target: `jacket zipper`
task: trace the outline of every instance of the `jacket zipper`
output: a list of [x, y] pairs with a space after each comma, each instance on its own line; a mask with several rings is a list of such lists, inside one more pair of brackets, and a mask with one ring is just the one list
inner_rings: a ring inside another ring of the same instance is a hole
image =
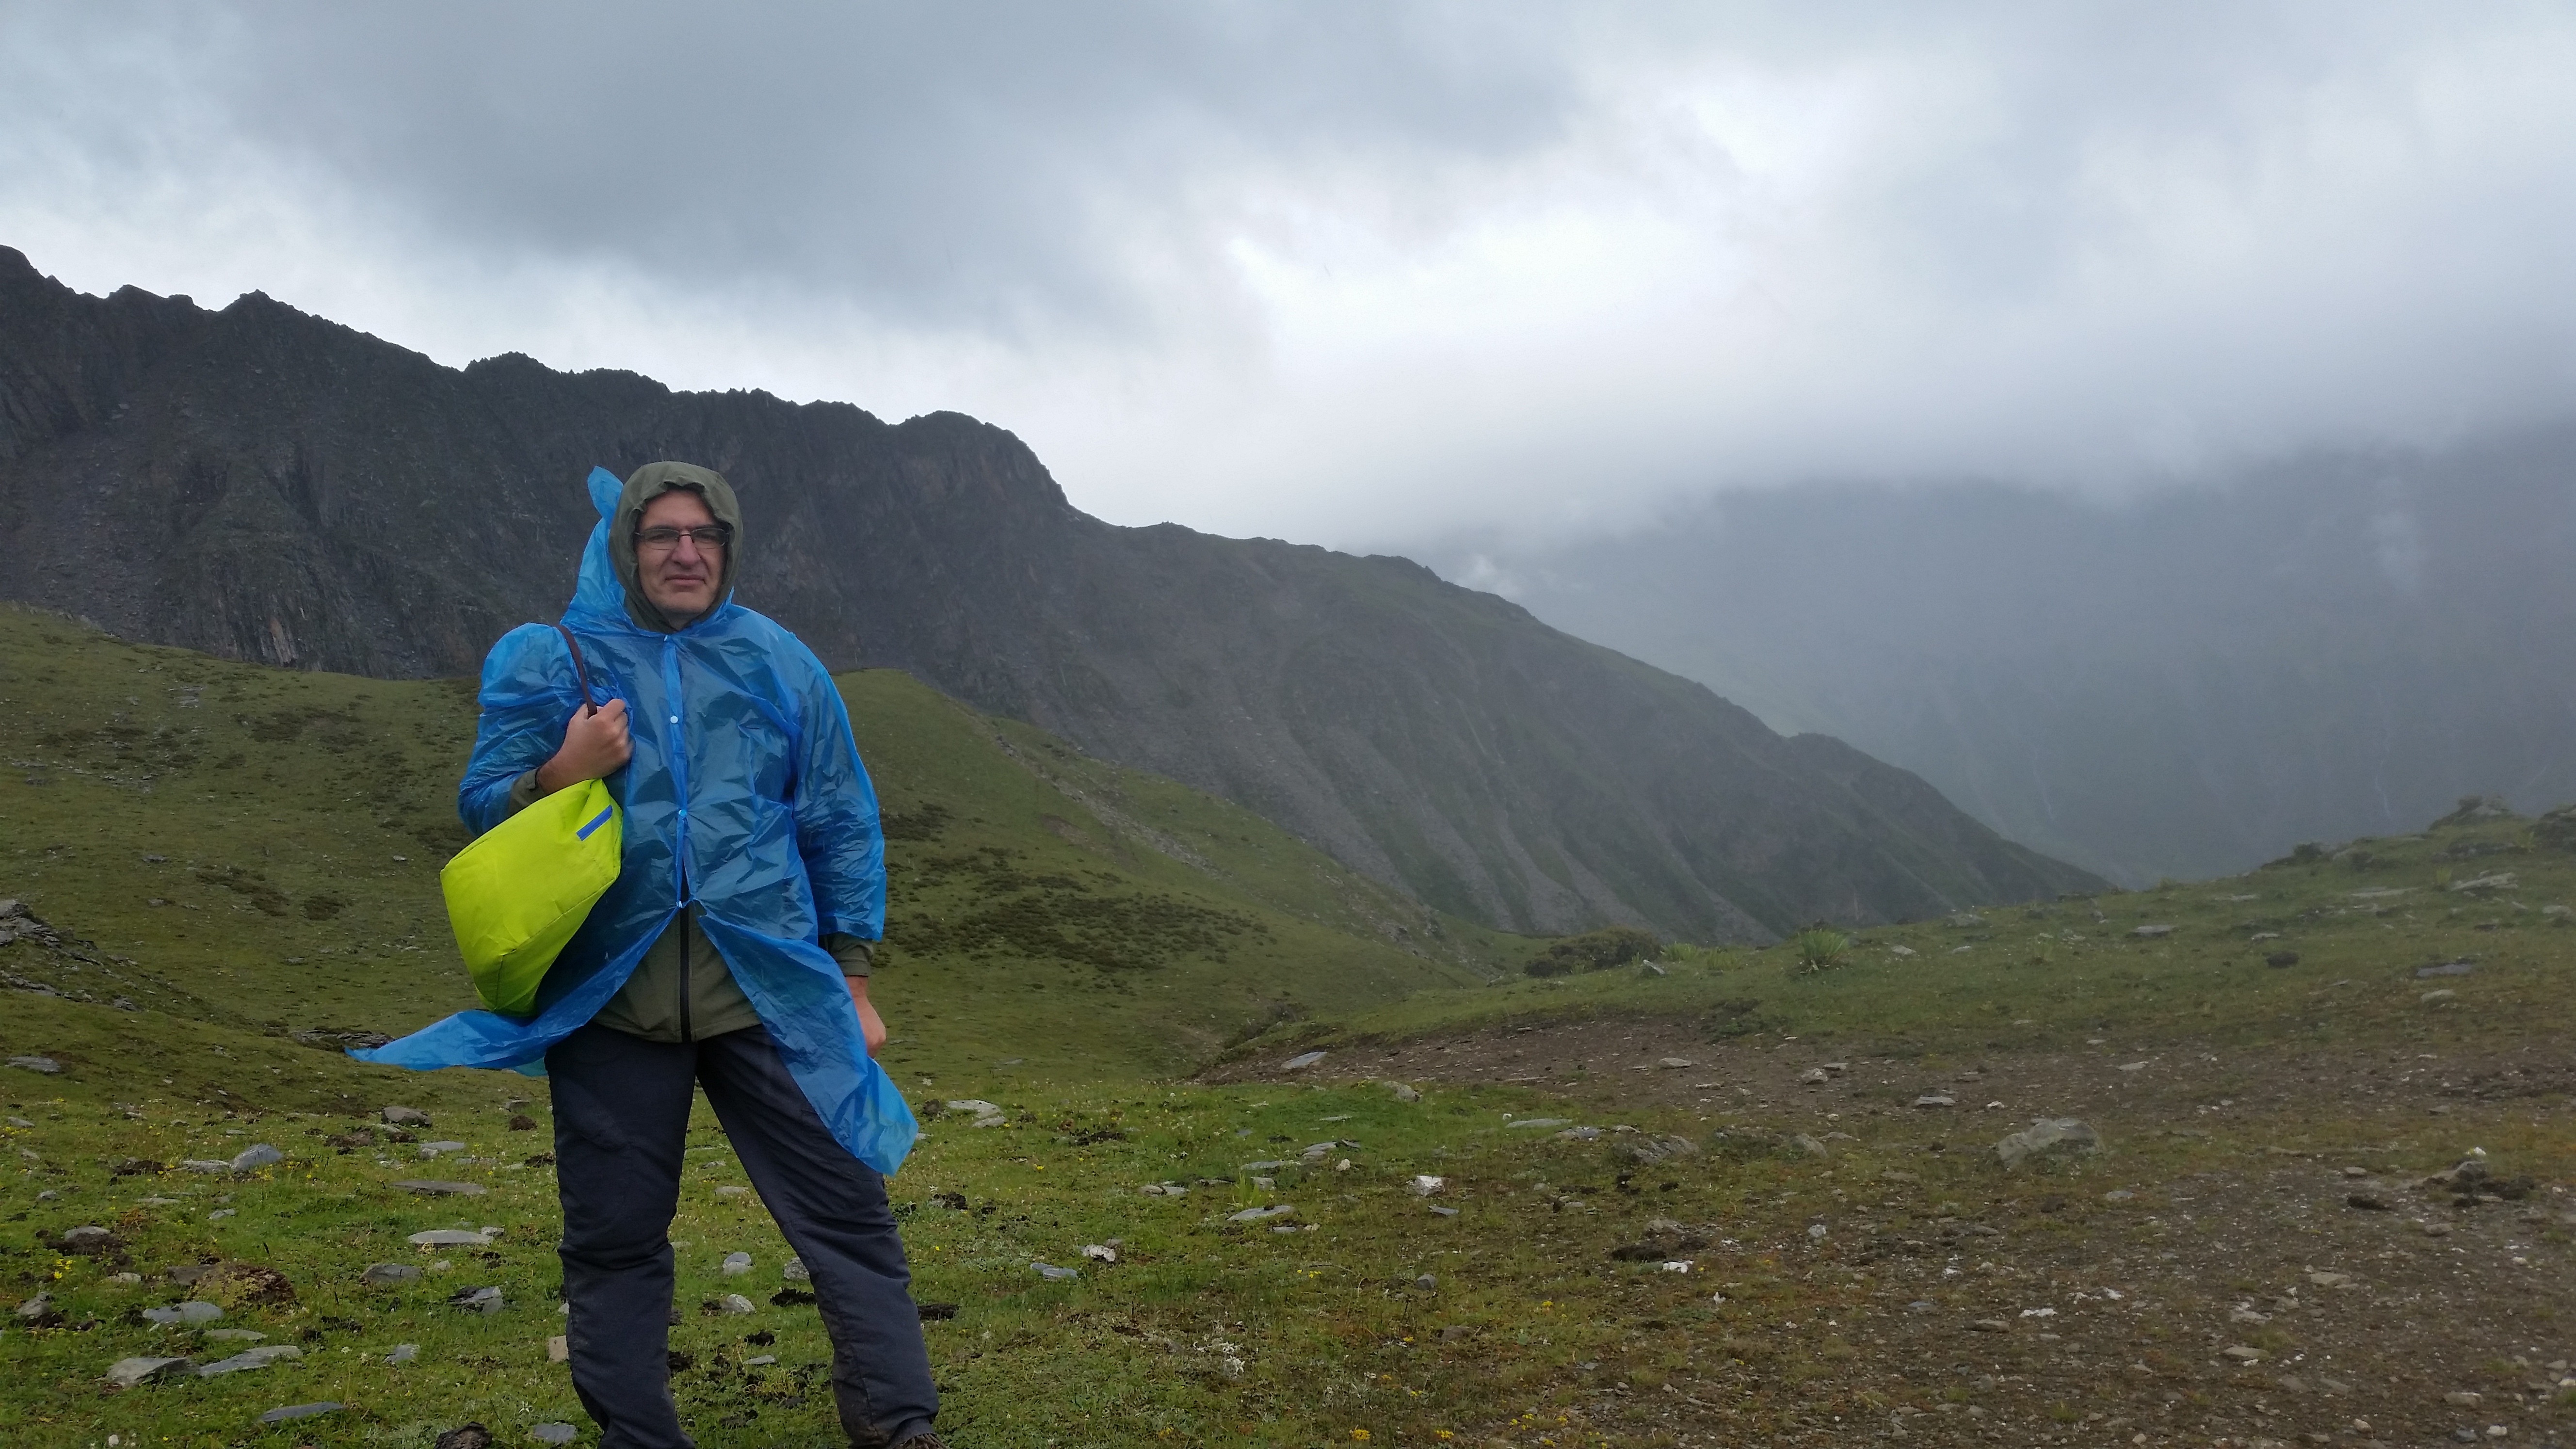
[[684, 741], [679, 727], [681, 692], [677, 639], [665, 636], [663, 651], [663, 670], [666, 701], [670, 767], [678, 800], [675, 863], [679, 918], [677, 923], [682, 933], [678, 1012], [683, 1042], [693, 1040], [691, 935], [688, 821], [691, 794]]

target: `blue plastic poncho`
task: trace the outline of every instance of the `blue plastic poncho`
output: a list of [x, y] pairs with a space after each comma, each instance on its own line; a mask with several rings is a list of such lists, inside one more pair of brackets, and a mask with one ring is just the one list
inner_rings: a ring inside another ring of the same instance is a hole
[[[634, 755], [608, 782], [625, 813], [622, 873], [551, 968], [528, 1020], [469, 1010], [354, 1058], [416, 1069], [463, 1066], [533, 1070], [553, 1044], [587, 1023], [617, 991], [684, 905], [696, 904], [702, 926], [773, 1038], [794, 1078], [837, 1139], [881, 1174], [896, 1172], [919, 1130], [900, 1092], [869, 1055], [840, 968], [817, 939], [834, 931], [873, 941], [882, 937], [886, 885], [878, 808], [837, 689], [818, 659], [784, 627], [730, 601], [676, 634], [649, 632], [631, 622], [607, 549], [621, 480], [596, 468], [588, 483], [599, 514], [564, 623], [580, 638], [594, 695], [627, 701]], [[460, 791], [460, 815], [479, 834], [504, 818], [511, 782], [552, 755], [580, 698], [569, 653], [552, 627], [529, 623], [508, 633], [491, 649], [481, 678], [479, 734]]]

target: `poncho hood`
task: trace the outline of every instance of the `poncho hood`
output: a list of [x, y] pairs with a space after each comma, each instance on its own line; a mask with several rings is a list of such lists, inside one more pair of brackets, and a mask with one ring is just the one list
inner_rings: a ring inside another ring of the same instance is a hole
[[[744, 539], [741, 510], [730, 483], [714, 470], [677, 461], [658, 461], [645, 465], [625, 480], [608, 522], [609, 561], [622, 588], [626, 613], [637, 626], [659, 633], [675, 633], [722, 608], [729, 600], [737, 577]], [[641, 587], [634, 535], [648, 503], [675, 489], [698, 493], [716, 520], [732, 529], [732, 543], [725, 549], [714, 602], [705, 614], [678, 619], [668, 617], [646, 597]]]

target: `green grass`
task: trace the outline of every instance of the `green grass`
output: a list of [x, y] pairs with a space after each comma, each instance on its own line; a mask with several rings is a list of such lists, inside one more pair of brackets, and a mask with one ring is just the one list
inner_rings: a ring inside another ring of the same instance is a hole
[[[1960, 918], [1862, 930], [1832, 968], [1817, 970], [1801, 938], [1765, 949], [1670, 949], [1656, 972], [1638, 967], [1435, 991], [1280, 1026], [1233, 1049], [1234, 1057], [1620, 1014], [1693, 1020], [1712, 1039], [1793, 1037], [1890, 1055], [2049, 1047], [2075, 1036], [2111, 1034], [2138, 1046], [2171, 1040], [2351, 1047], [2449, 1045], [2501, 1030], [2517, 1039], [2576, 1030], [2576, 993], [2569, 990], [2576, 916], [2549, 908], [2576, 905], [2576, 856], [2537, 846], [2528, 821], [2501, 819], [2441, 827], [2416, 835], [2363, 841], [2227, 879], [1986, 910]], [[2418, 979], [2417, 967], [2466, 958], [2477, 964], [2467, 976]], [[2508, 889], [2449, 890], [2499, 870], [2516, 876]], [[2267, 965], [2280, 952], [2296, 952], [2295, 964]], [[2138, 927], [2169, 926], [2169, 933], [2141, 938]]]

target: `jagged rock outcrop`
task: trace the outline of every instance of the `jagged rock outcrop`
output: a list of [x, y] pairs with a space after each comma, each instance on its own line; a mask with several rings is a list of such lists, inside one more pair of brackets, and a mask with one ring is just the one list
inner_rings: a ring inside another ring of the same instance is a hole
[[1917, 778], [1818, 735], [1786, 740], [1700, 686], [1551, 630], [1508, 601], [1452, 586], [1407, 560], [1102, 522], [1073, 509], [1035, 456], [1009, 432], [951, 413], [889, 424], [847, 404], [794, 405], [762, 393], [682, 394], [627, 372], [562, 374], [515, 355], [456, 369], [251, 293], [217, 312], [129, 288], [104, 299], [73, 293], [0, 248], [0, 523], [20, 549], [0, 596], [80, 614], [121, 635], [286, 666], [397, 676], [467, 675], [504, 628], [561, 609], [591, 516], [580, 481], [594, 462], [620, 472], [662, 456], [708, 463], [737, 484], [753, 535], [741, 597], [793, 627], [834, 667], [898, 666], [981, 708], [1029, 720], [1099, 754], [1233, 797], [1367, 873], [1444, 908], [1514, 930], [1563, 931], [1622, 921], [1702, 940], [1765, 938], [1815, 918], [1861, 924], [2098, 884], [1979, 827]]

